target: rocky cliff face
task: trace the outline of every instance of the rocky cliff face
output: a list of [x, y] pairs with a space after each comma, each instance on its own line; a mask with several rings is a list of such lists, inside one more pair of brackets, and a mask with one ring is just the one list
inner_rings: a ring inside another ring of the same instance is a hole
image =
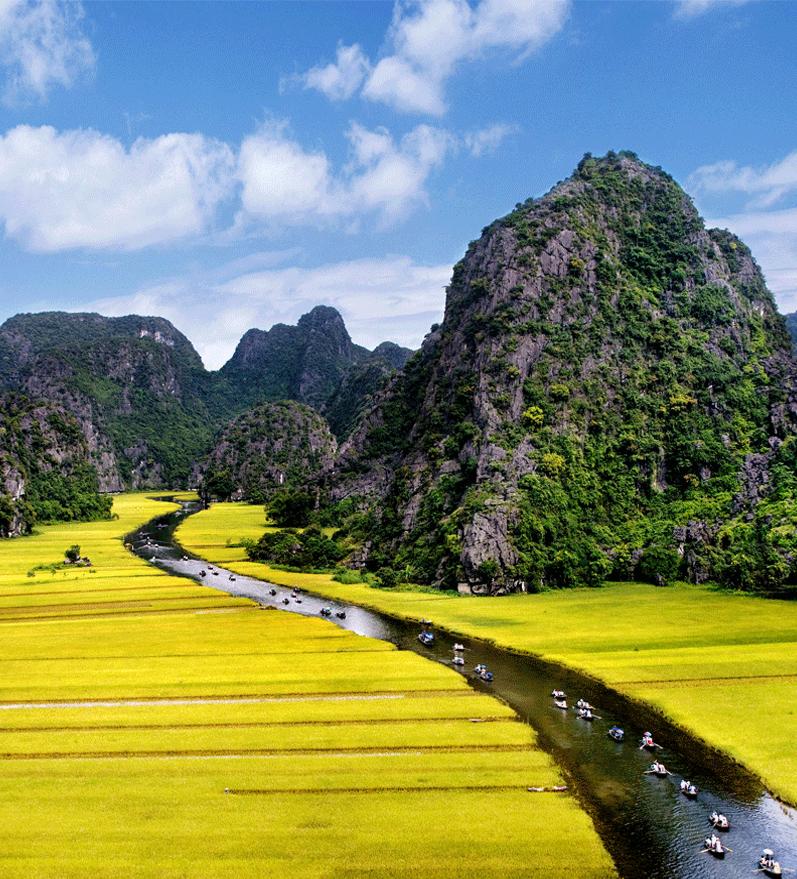
[[77, 418], [103, 490], [186, 485], [220, 427], [249, 407], [265, 401], [286, 398], [305, 402], [329, 417], [338, 433], [348, 432], [369, 398], [406, 359], [411, 352], [386, 342], [373, 353], [353, 344], [338, 311], [321, 305], [302, 317], [296, 327], [277, 325], [269, 331], [251, 330], [243, 337], [232, 360], [218, 373], [206, 372], [192, 344], [165, 319], [146, 317], [107, 318], [94, 314], [47, 313], [15, 316], [0, 327], [0, 389], [55, 402]]
[[99, 497], [96, 470], [91, 466], [89, 448], [78, 421], [61, 406], [45, 401], [32, 401], [14, 393], [0, 397], [0, 537], [12, 537], [27, 533], [36, 521], [102, 518], [109, 513], [111, 499]]
[[165, 319], [140, 317], [106, 318], [92, 314], [46, 313], [13, 317], [0, 327], [0, 385], [38, 399], [55, 401], [77, 418], [104, 490], [118, 490], [125, 485], [134, 488], [176, 483], [186, 478], [193, 460], [207, 444], [212, 434], [203, 397], [206, 374], [190, 342]]
[[276, 491], [284, 487], [303, 487], [317, 480], [320, 474], [332, 465], [338, 447], [325, 419], [310, 407], [292, 400], [263, 404], [242, 414], [225, 427], [216, 439], [213, 449], [201, 466], [196, 478], [210, 496], [263, 503]]
[[327, 415], [335, 426], [336, 434], [351, 428], [354, 417], [361, 411], [368, 396], [380, 388], [385, 378], [405, 363], [411, 352], [392, 343], [382, 343], [373, 353], [353, 343], [339, 313], [329, 306], [317, 306], [299, 319], [296, 326], [277, 324], [268, 331], [253, 329], [245, 334], [231, 359], [222, 369], [220, 375], [238, 395], [250, 405], [263, 400], [290, 399], [305, 403]]
[[[376, 515], [378, 533], [394, 564], [416, 579], [451, 587], [462, 581], [483, 592], [596, 583], [607, 576], [664, 580], [676, 576], [714, 577], [734, 584], [733, 555], [745, 549], [779, 567], [780, 582], [794, 581], [797, 543], [755, 531], [756, 497], [797, 497], [793, 476], [797, 400], [789, 336], [748, 248], [728, 232], [706, 229], [688, 197], [668, 175], [625, 153], [584, 159], [572, 177], [486, 228], [454, 270], [443, 321], [387, 389], [344, 447], [330, 483], [333, 498], [356, 497]], [[744, 572], [742, 588], [764, 588], [753, 572]], [[794, 506], [773, 513], [781, 525], [793, 512]]]

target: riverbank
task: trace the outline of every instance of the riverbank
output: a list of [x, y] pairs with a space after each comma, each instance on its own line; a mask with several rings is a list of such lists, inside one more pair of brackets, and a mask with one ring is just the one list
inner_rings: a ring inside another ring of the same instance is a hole
[[797, 711], [792, 701], [797, 675], [797, 603], [709, 591], [705, 588], [686, 586], [658, 588], [642, 584], [611, 584], [602, 589], [566, 591], [495, 598], [455, 596], [450, 594], [376, 589], [362, 584], [340, 585], [327, 575], [290, 573], [247, 561], [243, 549], [231, 545], [246, 537], [256, 539], [265, 529], [262, 507], [243, 504], [219, 504], [185, 521], [177, 537], [190, 550], [242, 573], [289, 586], [295, 586], [409, 619], [432, 618], [438, 626], [567, 665], [598, 679], [627, 696], [647, 702], [694, 735], [743, 763], [784, 800], [797, 804], [797, 757], [792, 740]]
[[[562, 852], [573, 846], [579, 851], [579, 875], [600, 879], [616, 872], [588, 817], [568, 793], [527, 793], [527, 786], [550, 788], [562, 782], [557, 769], [535, 745], [533, 732], [499, 701], [473, 691], [457, 673], [383, 642], [357, 636], [322, 620], [262, 610], [255, 604], [160, 571], [123, 549], [124, 534], [176, 507], [137, 494], [114, 498], [115, 521], [46, 527], [33, 537], [0, 543], [0, 727], [0, 874], [6, 879], [77, 879], [81, 877], [253, 877], [269, 874], [314, 879], [339, 876], [400, 877], [411, 871], [438, 878], [475, 874], [488, 877], [551, 876], [561, 865]], [[53, 567], [72, 543], [93, 561], [92, 568]]]

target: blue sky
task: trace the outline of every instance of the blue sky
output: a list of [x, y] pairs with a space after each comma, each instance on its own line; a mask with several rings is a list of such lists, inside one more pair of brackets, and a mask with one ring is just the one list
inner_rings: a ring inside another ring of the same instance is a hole
[[628, 148], [673, 174], [688, 190], [709, 222], [730, 227], [751, 244], [784, 311], [797, 310], [797, 3], [700, 0], [601, 3], [560, 0], [426, 0], [422, 2], [72, 3], [0, 0], [0, 320], [19, 311], [58, 309], [165, 315], [190, 337], [210, 367], [221, 366], [246, 328], [290, 321], [321, 301], [340, 308], [355, 339], [370, 346], [387, 337], [414, 347], [441, 313], [450, 268], [484, 225], [569, 175], [583, 154]]

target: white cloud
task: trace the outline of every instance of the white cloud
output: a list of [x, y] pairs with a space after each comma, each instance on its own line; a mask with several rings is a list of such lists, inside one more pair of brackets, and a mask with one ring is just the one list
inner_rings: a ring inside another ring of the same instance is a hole
[[487, 155], [494, 155], [505, 139], [518, 131], [518, 126], [499, 123], [482, 129], [464, 134], [463, 142], [471, 155], [477, 158]]
[[18, 126], [0, 138], [0, 221], [4, 222], [6, 235], [33, 251], [52, 252], [75, 248], [99, 248], [132, 249], [169, 242], [205, 232], [220, 202], [229, 194], [233, 181], [234, 155], [228, 146], [198, 134], [170, 133], [151, 140], [140, 138], [128, 149], [116, 139], [92, 130], [57, 131], [51, 127]]
[[[6, 236], [30, 251], [55, 252], [73, 249], [133, 250], [211, 234], [216, 243], [231, 243], [243, 234], [260, 235], [264, 229], [303, 224], [315, 225], [338, 224], [353, 231], [365, 217], [382, 226], [394, 224], [428, 202], [427, 185], [431, 174], [461, 142], [447, 130], [419, 124], [398, 140], [385, 128], [370, 129], [353, 122], [345, 134], [349, 147], [349, 159], [336, 167], [322, 150], [309, 150], [290, 135], [284, 123], [269, 123], [243, 140], [239, 149], [200, 134], [170, 133], [153, 139], [139, 138], [128, 147], [115, 138], [93, 130], [58, 131], [50, 126], [19, 126], [0, 136], [0, 220]], [[237, 211], [235, 224], [221, 232], [217, 229], [220, 207], [228, 201]]]
[[770, 165], [757, 168], [750, 166], [739, 166], [736, 162], [727, 160], [699, 167], [689, 178], [689, 185], [699, 192], [715, 193], [738, 192], [756, 196], [752, 204], [756, 207], [769, 207], [787, 195], [797, 191], [797, 149], [781, 160]]
[[744, 5], [752, 0], [676, 0], [675, 17], [682, 19], [691, 19], [718, 8], [727, 8]]
[[517, 52], [522, 59], [551, 39], [563, 27], [569, 7], [569, 0], [481, 0], [472, 6], [468, 0], [416, 0], [409, 2], [397, 1], [386, 42], [389, 50], [372, 66], [358, 45], [338, 48], [337, 63], [311, 69], [302, 78], [305, 86], [317, 89], [335, 99], [352, 96], [362, 84], [361, 94], [367, 99], [387, 104], [403, 112], [420, 113], [440, 116], [446, 111], [445, 85], [460, 63], [476, 60], [495, 50]]
[[369, 130], [354, 122], [346, 133], [351, 147], [351, 160], [339, 170], [335, 170], [327, 156], [321, 151], [308, 151], [290, 137], [284, 124], [269, 123], [242, 142], [238, 166], [238, 175], [242, 185], [243, 220], [251, 219], [269, 222], [314, 223], [374, 214], [384, 223], [395, 222], [427, 199], [425, 186], [429, 176], [454, 146], [454, 140], [448, 132], [424, 125], [418, 126], [397, 142], [386, 129]]
[[407, 257], [394, 256], [383, 258], [370, 258], [327, 264], [309, 268], [293, 266], [238, 273], [239, 264], [229, 264], [227, 278], [221, 270], [209, 276], [167, 280], [127, 296], [98, 300], [87, 307], [108, 315], [155, 314], [168, 318], [193, 341], [208, 368], [218, 368], [230, 357], [244, 332], [252, 327], [267, 329], [277, 322], [294, 324], [299, 317], [318, 304], [332, 305], [340, 311], [355, 342], [373, 349], [380, 341], [391, 340], [409, 347], [417, 347], [433, 322], [441, 320], [445, 295], [444, 289], [451, 276], [451, 264], [419, 265]]
[[95, 58], [91, 44], [81, 30], [83, 8], [81, 3], [56, 0], [0, 0], [0, 65], [7, 71], [3, 96], [4, 102], [11, 104], [32, 99], [43, 100], [54, 86], [70, 87], [79, 76], [94, 70]]
[[361, 86], [369, 71], [370, 63], [358, 44], [348, 46], [342, 45], [338, 46], [335, 62], [322, 66], [316, 66], [297, 78], [305, 89], [317, 89], [333, 101], [349, 99]]

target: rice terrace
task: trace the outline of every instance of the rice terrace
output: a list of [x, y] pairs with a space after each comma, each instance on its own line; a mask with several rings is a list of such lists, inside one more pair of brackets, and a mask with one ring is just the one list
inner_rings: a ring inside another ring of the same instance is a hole
[[721, 879], [797, 876], [797, 113], [797, 3], [768, 0], [182, 0], [0, 0], [0, 875], [0, 879]]
[[[116, 499], [117, 521], [45, 527], [40, 535], [0, 544], [2, 572], [0, 716], [3, 743], [0, 756], [0, 863], [3, 877], [162, 875], [258, 876], [263, 874], [399, 876], [410, 859], [434, 877], [477, 868], [484, 876], [529, 875], [529, 858], [540, 875], [552, 869], [563, 831], [579, 842], [587, 876], [613, 876], [612, 864], [586, 816], [571, 798], [554, 792], [529, 795], [527, 786], [557, 787], [562, 779], [548, 756], [536, 749], [533, 733], [501, 702], [470, 690], [458, 675], [382, 642], [359, 638], [323, 621], [261, 612], [256, 605], [157, 571], [125, 550], [123, 536], [170, 506], [137, 494]], [[57, 561], [64, 545], [79, 541], [94, 567], [27, 574], [42, 559]], [[451, 815], [459, 816], [456, 838], [450, 834]]]

